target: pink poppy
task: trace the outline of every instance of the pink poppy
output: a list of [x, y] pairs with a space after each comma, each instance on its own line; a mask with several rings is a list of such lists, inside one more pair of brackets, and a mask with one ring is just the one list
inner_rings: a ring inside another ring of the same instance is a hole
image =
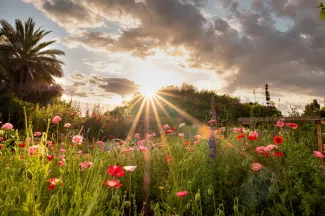
[[49, 180], [49, 183], [48, 190], [53, 190], [55, 187], [60, 181], [58, 178], [53, 178]]
[[199, 141], [194, 141], [195, 146], [196, 145], [199, 144]]
[[167, 134], [173, 133], [173, 130], [169, 129], [164, 132]]
[[80, 145], [81, 145], [83, 141], [83, 136], [79, 135], [75, 135], [74, 137], [73, 135], [72, 142]]
[[4, 123], [6, 124], [2, 125], [2, 129], [7, 130], [13, 129], [13, 125], [10, 123]]
[[252, 163], [251, 166], [252, 171], [257, 171], [261, 170], [263, 166], [259, 163]]
[[151, 134], [145, 134], [145, 139], [151, 139]]
[[318, 158], [324, 158], [324, 156], [321, 152], [317, 151], [314, 151], [313, 154]]
[[236, 132], [241, 132], [242, 130], [242, 128], [235, 128], [234, 127], [233, 132], [238, 133]]
[[136, 135], [135, 133], [135, 138], [140, 139], [140, 136], [138, 132]]
[[164, 129], [169, 129], [171, 127], [167, 124], [166, 124], [161, 127]]
[[64, 164], [64, 161], [58, 161], [58, 164], [61, 168]]
[[71, 124], [69, 123], [65, 123], [64, 126], [66, 128], [70, 128], [71, 126]]
[[67, 152], [66, 151], [66, 150], [61, 148], [59, 151], [63, 153]]
[[102, 145], [106, 144], [102, 141], [98, 141], [98, 143], [96, 143], [100, 146], [104, 146]]
[[285, 123], [281, 120], [280, 120], [274, 125], [277, 127], [281, 127], [282, 128], [283, 127]]
[[148, 150], [146, 147], [142, 146], [138, 146], [139, 150], [143, 152], [147, 152]]
[[58, 124], [62, 119], [60, 116], [56, 116], [52, 118], [52, 123], [54, 124]]
[[201, 138], [201, 135], [195, 135], [194, 138], [198, 140], [202, 139]]
[[89, 166], [93, 166], [93, 163], [91, 162], [82, 162], [80, 163], [81, 171], [82, 171], [86, 168], [91, 167]]
[[212, 119], [208, 121], [208, 124], [216, 124], [217, 121], [213, 119]]
[[179, 133], [178, 136], [180, 137], [184, 137], [184, 133]]
[[298, 125], [294, 123], [286, 123], [286, 126], [289, 127], [293, 129], [297, 129]]
[[122, 183], [121, 185], [119, 180], [108, 180], [103, 183], [109, 187], [113, 188], [117, 188], [122, 186]]
[[136, 168], [138, 166], [124, 166], [123, 169], [129, 172], [133, 172]]
[[29, 154], [33, 154], [37, 152], [38, 148], [38, 146], [34, 145], [30, 147], [29, 146], [28, 152]]
[[250, 136], [258, 137], [259, 135], [260, 134], [256, 131], [252, 131], [249, 133], [249, 137]]
[[34, 135], [36, 137], [41, 136], [42, 133], [40, 132], [35, 132]]
[[137, 142], [137, 145], [142, 146], [143, 145], [145, 141], [143, 140], [141, 140]]
[[77, 151], [77, 154], [81, 155], [82, 154], [82, 150], [78, 150], [80, 151]]
[[273, 144], [269, 144], [271, 145], [268, 145], [264, 148], [268, 151], [270, 151], [274, 149], [278, 149], [278, 146]]
[[188, 193], [188, 191], [179, 191], [181, 192], [176, 192], [176, 196], [181, 197], [185, 197]]
[[0, 137], [0, 142], [3, 141], [3, 137]]
[[52, 141], [48, 141], [45, 143], [49, 146], [52, 146], [53, 144], [53, 142]]
[[217, 134], [222, 132], [222, 130], [221, 129], [217, 129], [217, 131], [216, 129], [214, 133]]

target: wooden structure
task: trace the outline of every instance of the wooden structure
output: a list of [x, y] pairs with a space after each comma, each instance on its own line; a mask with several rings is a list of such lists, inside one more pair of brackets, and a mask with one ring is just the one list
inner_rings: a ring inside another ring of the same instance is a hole
[[307, 116], [303, 117], [248, 117], [238, 118], [238, 123], [244, 125], [248, 125], [252, 124], [265, 122], [269, 122], [273, 124], [282, 119], [286, 122], [314, 122], [316, 125], [317, 129], [318, 151], [323, 152], [322, 133], [321, 129], [321, 125], [325, 125], [325, 118], [323, 118], [316, 116]]

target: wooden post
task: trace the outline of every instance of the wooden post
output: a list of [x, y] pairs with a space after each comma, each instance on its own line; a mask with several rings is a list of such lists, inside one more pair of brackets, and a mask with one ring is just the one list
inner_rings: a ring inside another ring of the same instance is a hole
[[316, 122], [317, 126], [317, 130], [318, 144], [318, 151], [322, 152], [322, 138], [321, 125], [320, 121], [318, 121]]

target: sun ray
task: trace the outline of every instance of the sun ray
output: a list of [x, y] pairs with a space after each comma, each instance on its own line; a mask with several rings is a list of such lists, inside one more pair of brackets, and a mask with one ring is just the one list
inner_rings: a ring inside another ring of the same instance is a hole
[[163, 106], [160, 101], [159, 102], [157, 98], [153, 98], [154, 101], [159, 107], [167, 117], [170, 122], [174, 122], [173, 118], [171, 116]]
[[147, 97], [145, 98], [146, 102], [145, 117], [144, 121], [145, 125], [144, 124], [146, 132], [149, 132], [150, 122], [150, 107], [151, 103], [148, 102], [153, 100], [152, 99], [152, 98]]
[[141, 94], [138, 95], [135, 97], [136, 101], [131, 104], [130, 109], [131, 109], [139, 103], [144, 97], [144, 95], [139, 95]]
[[159, 94], [160, 94], [172, 97], [177, 98], [181, 98], [181, 96], [176, 95], [169, 93], [161, 91], [160, 91], [156, 93]]
[[169, 148], [167, 144], [167, 141], [165, 133], [162, 128], [162, 124], [159, 117], [157, 110], [157, 109], [154, 102], [152, 101], [154, 100], [151, 100], [151, 104], [153, 109], [154, 116], [155, 116], [157, 126], [159, 133], [161, 136], [162, 145], [165, 146], [167, 146], [168, 154], [169, 152]]
[[145, 100], [143, 100], [137, 113], [135, 118], [129, 131], [127, 137], [133, 137], [134, 135], [135, 129], [138, 123], [143, 110], [145, 104]]
[[171, 103], [167, 100], [158, 95], [156, 97], [166, 104], [167, 105], [173, 109], [181, 115], [193, 123], [199, 125], [197, 126], [201, 126], [202, 125], [201, 121], [195, 118], [189, 114], [182, 110], [177, 107]]

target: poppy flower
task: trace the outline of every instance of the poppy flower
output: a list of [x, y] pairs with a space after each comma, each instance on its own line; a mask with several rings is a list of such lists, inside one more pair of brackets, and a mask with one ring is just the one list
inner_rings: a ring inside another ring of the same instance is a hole
[[180, 192], [176, 192], [176, 196], [181, 197], [185, 197], [188, 193], [188, 191], [178, 191]]
[[[60, 180], [57, 178], [51, 178], [50, 180], [49, 178], [49, 183], [48, 190], [53, 190], [56, 186], [59, 182], [60, 184]], [[61, 185], [63, 186], [64, 184], [62, 181]]]
[[7, 130], [13, 129], [13, 125], [10, 123], [4, 123], [6, 124], [2, 125], [2, 129]]
[[184, 133], [179, 133], [178, 136], [180, 137], [184, 137]]
[[48, 161], [52, 161], [54, 157], [53, 155], [47, 155], [47, 157]]
[[274, 125], [277, 127], [283, 128], [282, 127], [284, 126], [284, 122], [281, 120], [280, 120]]
[[161, 127], [164, 129], [169, 129], [171, 127], [167, 124], [166, 124]]
[[64, 161], [59, 161], [58, 164], [61, 168], [64, 164]]
[[133, 172], [137, 167], [138, 166], [124, 166], [123, 169], [129, 172]]
[[251, 166], [252, 171], [257, 171], [261, 170], [263, 166], [259, 163], [252, 163]]
[[189, 141], [185, 141], [184, 144], [186, 146], [190, 145], [192, 143]]
[[138, 146], [139, 150], [143, 152], [147, 152], [148, 150], [146, 147], [142, 146]]
[[194, 144], [197, 145], [199, 144], [199, 141], [194, 141]]
[[83, 136], [79, 135], [75, 135], [74, 137], [73, 135], [72, 142], [80, 145], [81, 145], [83, 141]]
[[135, 138], [138, 139], [140, 139], [140, 136], [138, 132], [136, 135], [135, 133]]
[[181, 128], [185, 126], [185, 123], [181, 123], [179, 126], [179, 128]]
[[258, 140], [257, 136], [251, 135], [250, 134], [247, 138], [248, 140], [252, 140], [257, 141]]
[[35, 132], [34, 134], [34, 138], [35, 137], [41, 136], [42, 133], [40, 132]]
[[212, 119], [208, 121], [208, 124], [216, 124], [217, 121], [213, 119]]
[[168, 162], [171, 162], [172, 160], [170, 156], [168, 156], [167, 159]]
[[71, 124], [69, 123], [65, 123], [64, 126], [66, 128], [70, 128], [71, 126]]
[[3, 141], [3, 137], [0, 137], [0, 142]]
[[103, 146], [105, 143], [103, 141], [99, 141], [97, 142], [98, 146]]
[[52, 123], [54, 124], [58, 124], [62, 119], [60, 116], [56, 116], [52, 118]]
[[20, 143], [19, 145], [18, 143], [18, 146], [24, 148], [26, 145], [24, 143]]
[[293, 129], [297, 129], [298, 125], [294, 123], [286, 123], [286, 126], [289, 127]]
[[61, 153], [65, 153], [66, 151], [66, 150], [62, 148], [59, 150]]
[[111, 175], [115, 177], [120, 177], [125, 175], [124, 171], [123, 171], [122, 167], [114, 165], [111, 166], [110, 165], [106, 173], [107, 174]]
[[3, 145], [0, 145], [0, 151], [3, 147]]
[[281, 152], [277, 151], [272, 154], [276, 157], [278, 157], [282, 158], [282, 157], [285, 155]]
[[233, 132], [238, 133], [236, 132], [241, 132], [242, 130], [242, 128], [235, 128], [234, 127]]
[[278, 145], [283, 143], [283, 138], [280, 136], [275, 136], [273, 141], [274, 141], [275, 144]]
[[173, 133], [173, 130], [169, 129], [164, 132], [167, 134]]
[[175, 129], [174, 126], [173, 128], [172, 126], [169, 130], [173, 131], [174, 133]]
[[245, 137], [245, 134], [241, 133], [243, 134], [239, 134], [237, 137], [237, 139], [241, 139]]
[[201, 135], [196, 135], [193, 137], [197, 140], [200, 140], [202, 138]]
[[109, 187], [114, 188], [118, 188], [122, 186], [122, 185], [119, 180], [108, 180], [103, 183]]
[[318, 158], [324, 158], [325, 157], [322, 153], [318, 151], [314, 151], [313, 154]]

